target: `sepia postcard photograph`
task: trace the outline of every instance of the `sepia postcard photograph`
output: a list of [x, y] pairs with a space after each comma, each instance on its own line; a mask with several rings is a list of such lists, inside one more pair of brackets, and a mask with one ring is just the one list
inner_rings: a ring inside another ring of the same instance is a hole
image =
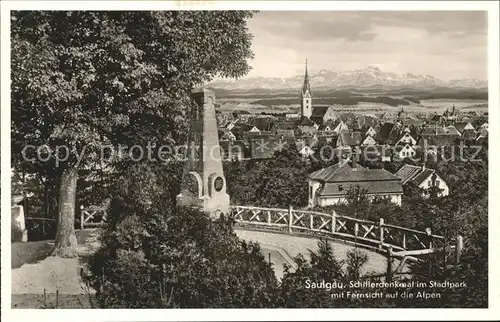
[[[174, 1], [2, 2], [2, 106], [1, 111], [2, 153], [2, 317], [7, 321], [39, 317], [48, 321], [245, 320], [441, 318], [495, 318], [500, 297], [498, 275], [498, 213], [498, 203], [491, 196], [499, 186], [488, 158], [500, 158], [496, 149], [498, 133], [498, 2], [384, 2]], [[430, 309], [477, 309], [473, 310], [425, 310]]]

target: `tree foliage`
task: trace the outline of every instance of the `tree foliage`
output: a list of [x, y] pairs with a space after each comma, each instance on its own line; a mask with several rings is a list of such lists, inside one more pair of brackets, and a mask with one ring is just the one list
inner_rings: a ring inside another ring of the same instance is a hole
[[[39, 175], [50, 191], [51, 200], [45, 201], [57, 205], [57, 200], [70, 200], [63, 195], [77, 187], [59, 187], [64, 175], [75, 170], [92, 168], [96, 163], [101, 169], [116, 160], [102, 159], [103, 146], [136, 145], [158, 147], [165, 144], [170, 146], [183, 143], [186, 132], [185, 112], [189, 104], [189, 94], [193, 87], [209, 81], [216, 77], [241, 77], [249, 71], [247, 59], [252, 57], [251, 37], [245, 21], [252, 16], [252, 12], [240, 11], [128, 11], [17, 11], [12, 13], [12, 149], [13, 163], [17, 170]], [[56, 243], [56, 249], [75, 233], [66, 225], [68, 229]], [[69, 217], [68, 208], [58, 215], [63, 219]], [[130, 153], [123, 159], [130, 162]]]
[[308, 198], [308, 189], [306, 185], [309, 167], [303, 158], [294, 147], [276, 153], [274, 159], [258, 162], [245, 163], [239, 162], [234, 162], [226, 164], [225, 171], [228, 183], [228, 191], [234, 204], [249, 205], [257, 204], [262, 206], [288, 208], [288, 206], [301, 207], [307, 206]]
[[146, 165], [137, 165], [130, 170], [117, 189], [112, 202], [111, 211], [101, 236], [102, 246], [90, 259], [85, 279], [96, 291], [99, 304], [103, 307], [179, 307], [184, 308], [207, 307], [216, 308], [239, 307], [270, 307], [273, 302], [274, 289], [277, 285], [276, 278], [270, 264], [266, 262], [258, 244], [244, 242], [238, 239], [233, 230], [233, 223], [230, 219], [210, 220], [207, 215], [196, 210], [185, 208], [176, 208], [170, 197], [175, 191], [170, 190], [157, 168]]

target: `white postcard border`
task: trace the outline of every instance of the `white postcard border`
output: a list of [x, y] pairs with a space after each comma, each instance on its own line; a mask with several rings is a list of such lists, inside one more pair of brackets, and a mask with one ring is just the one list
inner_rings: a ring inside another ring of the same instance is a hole
[[[198, 309], [164, 310], [157, 309], [141, 310], [122, 309], [118, 310], [47, 310], [11, 309], [10, 218], [10, 150], [10, 10], [194, 10], [232, 10], [236, 9], [269, 10], [487, 10], [489, 26], [488, 33], [488, 55], [489, 111], [490, 137], [495, 145], [500, 137], [499, 124], [500, 119], [499, 88], [499, 30], [498, 1], [418, 1], [412, 2], [394, 1], [245, 1], [210, 0], [191, 1], [174, 0], [164, 1], [1, 1], [1, 144], [2, 226], [2, 263], [1, 267], [2, 279], [2, 321], [22, 321], [35, 319], [39, 321], [161, 321], [171, 320], [180, 321], [205, 320], [220, 321], [239, 320], [243, 321], [258, 320], [359, 320], [367, 319], [394, 320], [406, 319], [435, 320], [492, 319], [500, 318], [500, 265], [498, 247], [500, 239], [498, 233], [500, 226], [500, 217], [497, 213], [500, 209], [499, 199], [494, 197], [496, 190], [500, 188], [499, 177], [499, 169], [494, 162], [490, 162], [489, 169], [489, 309], [319, 309]], [[500, 149], [490, 148], [490, 160], [500, 160]]]

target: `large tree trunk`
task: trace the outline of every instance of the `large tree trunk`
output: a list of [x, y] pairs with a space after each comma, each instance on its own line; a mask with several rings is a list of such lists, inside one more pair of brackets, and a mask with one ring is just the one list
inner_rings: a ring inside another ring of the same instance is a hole
[[60, 183], [59, 192], [59, 196], [57, 224], [57, 230], [55, 240], [55, 245], [52, 256], [67, 257], [75, 257], [77, 242], [74, 229], [75, 213], [75, 203], [78, 174], [76, 167], [70, 167], [63, 172]]

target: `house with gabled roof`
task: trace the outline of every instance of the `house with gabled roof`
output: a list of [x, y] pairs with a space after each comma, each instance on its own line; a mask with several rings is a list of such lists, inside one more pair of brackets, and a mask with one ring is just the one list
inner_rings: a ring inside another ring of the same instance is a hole
[[347, 125], [344, 121], [340, 121], [335, 127], [333, 130], [333, 132], [338, 133], [343, 132], [341, 131], [349, 130], [348, 126]]
[[473, 125], [469, 122], [458, 122], [454, 124], [454, 127], [462, 134], [466, 131], [470, 130], [475, 131], [475, 129]]
[[339, 132], [336, 146], [339, 147], [349, 147], [358, 146], [362, 143], [363, 139], [361, 133], [362, 132]]
[[362, 140], [361, 146], [368, 146], [372, 145], [372, 146], [377, 144], [377, 143], [373, 137], [369, 135], [366, 135], [366, 136], [363, 141]]
[[396, 172], [396, 176], [400, 177], [403, 185], [407, 184], [409, 182], [413, 183], [420, 188], [424, 189], [423, 197], [428, 197], [429, 193], [428, 191], [431, 187], [435, 187], [439, 189], [438, 195], [440, 197], [449, 195], [449, 188], [446, 182], [438, 175], [434, 169], [430, 169], [423, 166], [417, 166], [405, 164]]
[[461, 134], [453, 125], [449, 125], [445, 127], [444, 126], [445, 133], [448, 134], [454, 135], [461, 136]]
[[409, 132], [404, 132], [404, 133], [401, 138], [397, 141], [395, 145], [398, 146], [402, 146], [406, 145], [415, 146], [417, 142], [412, 136]]
[[257, 126], [253, 126], [248, 132], [252, 132], [257, 133], [261, 132], [261, 131]]
[[298, 152], [301, 156], [306, 157], [313, 155], [315, 152], [312, 147], [308, 146], [309, 145], [304, 145]]
[[485, 141], [487, 141], [488, 137], [488, 130], [483, 128], [482, 130], [481, 128], [479, 132], [478, 130], [478, 135], [476, 139], [476, 141], [480, 142]]
[[332, 132], [333, 134], [333, 128], [328, 124], [323, 124], [319, 126], [318, 131], [327, 132], [325, 133]]
[[310, 174], [308, 179], [309, 191], [309, 206], [327, 206], [345, 202], [346, 193], [357, 186], [366, 192], [368, 198], [380, 197], [384, 198], [388, 198], [394, 203], [401, 205], [401, 199], [403, 192], [401, 180], [399, 177], [383, 169], [369, 169], [358, 165], [355, 156], [350, 163], [348, 160], [343, 160], [336, 164], [326, 168], [321, 169]]
[[373, 126], [370, 126], [366, 132], [365, 131], [365, 135], [375, 137], [377, 135], [377, 131], [375, 130]]

